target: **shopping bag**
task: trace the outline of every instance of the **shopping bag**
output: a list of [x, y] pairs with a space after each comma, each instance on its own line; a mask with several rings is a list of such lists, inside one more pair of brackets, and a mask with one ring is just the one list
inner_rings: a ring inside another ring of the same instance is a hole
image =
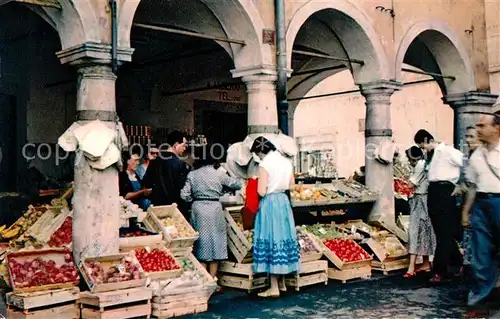
[[242, 215], [243, 226], [244, 230], [253, 229], [255, 217], [258, 211], [259, 207], [258, 182], [258, 178], [249, 178], [246, 188], [246, 194], [245, 205], [241, 211]]

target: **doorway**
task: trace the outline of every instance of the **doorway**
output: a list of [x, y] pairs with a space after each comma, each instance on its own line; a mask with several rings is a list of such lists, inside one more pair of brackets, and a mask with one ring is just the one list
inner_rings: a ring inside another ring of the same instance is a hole
[[17, 125], [16, 102], [16, 98], [14, 95], [0, 94], [0, 192], [10, 192], [16, 190], [16, 176], [17, 168], [16, 161], [17, 157], [16, 146], [16, 131]]

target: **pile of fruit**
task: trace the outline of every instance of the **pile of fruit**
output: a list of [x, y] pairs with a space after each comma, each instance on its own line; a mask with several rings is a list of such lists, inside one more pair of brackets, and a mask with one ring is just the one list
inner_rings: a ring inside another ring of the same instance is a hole
[[144, 271], [149, 272], [154, 272], [176, 270], [181, 268], [177, 263], [175, 259], [167, 252], [156, 248], [150, 251], [145, 248], [135, 250], [135, 254]]
[[126, 200], [122, 197], [119, 198], [120, 204], [120, 217], [123, 218], [128, 218], [135, 217], [139, 216], [140, 213], [143, 213], [143, 210], [136, 204], [135, 204], [128, 200]]
[[125, 232], [121, 234], [120, 233], [120, 237], [137, 237], [150, 236], [153, 234], [144, 231], [138, 230], [135, 231]]
[[55, 232], [52, 234], [48, 242], [48, 246], [53, 247], [61, 247], [67, 245], [69, 245], [72, 241], [72, 216], [67, 216], [60, 228]]
[[413, 195], [414, 190], [406, 180], [400, 178], [396, 178], [395, 180], [394, 178], [394, 190], [396, 194], [404, 196], [410, 196], [412, 193]]
[[305, 233], [299, 230], [298, 235], [299, 242], [301, 249], [301, 255], [305, 255], [313, 253], [316, 253], [320, 252], [316, 247], [316, 246], [312, 241], [310, 237]]
[[14, 258], [8, 258], [8, 265], [13, 283], [15, 288], [22, 288], [47, 285], [53, 284], [72, 283], [79, 284], [79, 277], [77, 269], [74, 264], [73, 259], [70, 253], [64, 255], [64, 263], [58, 266], [54, 260], [45, 260], [39, 257], [29, 260], [25, 260], [21, 261]]
[[242, 231], [246, 238], [249, 243], [253, 245], [254, 237], [254, 231], [252, 230], [244, 230], [243, 224], [241, 222], [237, 221], [236, 223], [238, 227]]
[[293, 200], [300, 201], [308, 201], [313, 200], [317, 201], [326, 200], [337, 199], [335, 198], [342, 197], [337, 192], [320, 187], [309, 187], [302, 185], [295, 185], [291, 192], [291, 196]]
[[372, 238], [375, 240], [381, 245], [382, 245], [387, 252], [386, 255], [388, 257], [393, 257], [393, 258], [407, 255], [408, 253], [407, 251], [396, 236], [391, 235], [384, 231], [382, 231], [380, 236], [374, 237]]
[[163, 227], [172, 229], [173, 227], [173, 231], [168, 231], [168, 233], [171, 237], [176, 238], [194, 237], [197, 236], [197, 233], [193, 231], [189, 224], [184, 220], [172, 218], [173, 217], [167, 217], [159, 220], [161, 221]]
[[46, 206], [40, 206], [36, 207], [29, 204], [28, 211], [24, 213], [22, 217], [21, 217], [12, 225], [6, 229], [4, 224], [3, 229], [0, 234], [3, 239], [9, 240], [13, 240], [17, 238], [23, 234], [27, 230], [48, 210]]
[[350, 262], [363, 261], [371, 258], [369, 254], [353, 241], [348, 239], [336, 239], [332, 239], [323, 241], [324, 245], [344, 262]]
[[321, 239], [343, 238], [347, 236], [344, 232], [337, 227], [335, 227], [328, 225], [318, 224], [314, 224], [316, 225], [306, 225], [302, 226], [302, 229], [316, 236]]
[[137, 280], [142, 279], [140, 265], [134, 262], [133, 258], [129, 257], [125, 257], [117, 264], [112, 266], [105, 270], [101, 263], [97, 261], [89, 261], [85, 262], [85, 270], [89, 275], [94, 284], [112, 283], [121, 282], [132, 280]]

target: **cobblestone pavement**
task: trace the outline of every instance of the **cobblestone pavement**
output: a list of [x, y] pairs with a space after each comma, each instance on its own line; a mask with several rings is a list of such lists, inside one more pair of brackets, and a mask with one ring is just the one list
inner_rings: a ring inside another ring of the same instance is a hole
[[[182, 317], [195, 319], [235, 318], [278, 318], [282, 319], [295, 318], [321, 319], [326, 318], [456, 318], [461, 318], [465, 312], [466, 286], [460, 282], [439, 286], [429, 286], [425, 279], [402, 279], [402, 272], [388, 276], [375, 274], [370, 280], [361, 280], [344, 284], [331, 281], [328, 286], [320, 285], [303, 288], [300, 292], [290, 291], [284, 294], [278, 299], [262, 299], [239, 290], [225, 289], [223, 293], [215, 295], [210, 299], [209, 312]], [[0, 299], [0, 314], [6, 315], [4, 302]], [[492, 318], [500, 318], [499, 313]]]
[[445, 318], [461, 318], [465, 312], [466, 287], [460, 282], [438, 287], [428, 285], [425, 279], [402, 279], [402, 272], [388, 277], [377, 275], [373, 276], [371, 280], [354, 282], [343, 284], [331, 281], [327, 286], [321, 285], [305, 288], [299, 292], [292, 291], [285, 293], [280, 299], [268, 299], [264, 300], [254, 296], [249, 296], [245, 293], [233, 290], [225, 290], [222, 294], [212, 297], [209, 306], [209, 312], [195, 315], [185, 316], [184, 318], [310, 318]]

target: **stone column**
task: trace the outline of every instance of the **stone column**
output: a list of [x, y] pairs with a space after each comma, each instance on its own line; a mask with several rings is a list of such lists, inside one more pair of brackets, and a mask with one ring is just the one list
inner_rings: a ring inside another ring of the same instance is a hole
[[373, 153], [377, 146], [385, 139], [392, 139], [392, 131], [390, 101], [391, 96], [395, 90], [399, 90], [403, 84], [393, 81], [380, 80], [379, 81], [360, 85], [361, 93], [366, 98], [365, 139], [365, 170], [366, 186], [371, 189], [379, 193], [379, 197], [372, 210], [369, 217], [370, 220], [383, 220], [387, 222], [394, 223], [395, 219], [394, 195], [393, 182], [393, 167], [392, 163], [386, 165], [382, 164], [374, 159]]
[[464, 93], [450, 94], [444, 97], [443, 101], [454, 109], [454, 145], [463, 152], [467, 152], [465, 140], [465, 134], [467, 126], [474, 126], [478, 121], [481, 114], [493, 112], [493, 105], [496, 103], [498, 95], [488, 93], [472, 92], [466, 92]]
[[[84, 256], [99, 256], [119, 253], [119, 204], [118, 171], [114, 165], [104, 170], [96, 170], [91, 168], [85, 157], [77, 153], [75, 164], [73, 204], [73, 252], [77, 262]], [[76, 67], [78, 72], [77, 93], [77, 120], [81, 125], [96, 119], [104, 121], [112, 128], [116, 128], [116, 112], [115, 85], [116, 77], [111, 70], [110, 47], [94, 43], [68, 49], [57, 53], [63, 63], [68, 63]], [[130, 60], [132, 50], [120, 50], [120, 60]]]
[[274, 133], [278, 132], [278, 115], [276, 95], [276, 81], [277, 79], [276, 70], [259, 69], [243, 70], [232, 70], [233, 77], [241, 77], [247, 88], [248, 118], [248, 134], [261, 133]]

